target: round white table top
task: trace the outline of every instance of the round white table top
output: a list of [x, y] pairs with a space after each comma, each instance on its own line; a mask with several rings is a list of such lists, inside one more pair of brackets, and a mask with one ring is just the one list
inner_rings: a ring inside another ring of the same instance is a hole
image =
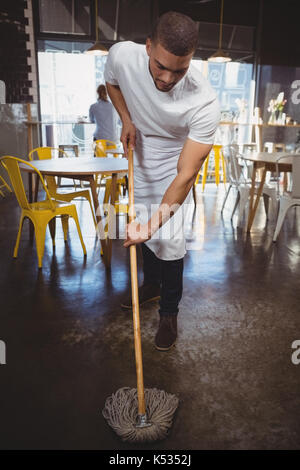
[[251, 153], [242, 155], [244, 159], [249, 160], [254, 162], [267, 163], [275, 163], [278, 161], [279, 164], [290, 164], [290, 166], [293, 162], [293, 157], [297, 156], [297, 154], [288, 153], [284, 152], [277, 152], [273, 153], [265, 152], [255, 152]]
[[[128, 162], [126, 158], [116, 159], [118, 158], [82, 157], [73, 157], [71, 158], [59, 158], [43, 160], [36, 160], [29, 162], [43, 174], [59, 176], [74, 175], [88, 175], [101, 174], [124, 173], [128, 173]], [[25, 171], [32, 172], [34, 171], [31, 167], [24, 164], [20, 164], [20, 168]]]

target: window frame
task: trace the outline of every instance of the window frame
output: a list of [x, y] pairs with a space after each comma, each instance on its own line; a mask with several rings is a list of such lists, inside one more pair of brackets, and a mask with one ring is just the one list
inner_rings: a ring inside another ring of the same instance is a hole
[[60, 40], [76, 42], [95, 42], [96, 38], [95, 23], [95, 0], [91, 0], [90, 28], [91, 34], [89, 35], [85, 34], [61, 33], [43, 32], [40, 28], [40, 15], [39, 0], [32, 0], [33, 14], [35, 33], [36, 39], [47, 40]]

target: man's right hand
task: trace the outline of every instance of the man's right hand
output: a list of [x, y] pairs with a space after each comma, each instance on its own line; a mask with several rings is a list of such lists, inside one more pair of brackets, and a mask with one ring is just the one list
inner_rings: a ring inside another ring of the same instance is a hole
[[129, 120], [125, 122], [123, 122], [123, 124], [122, 131], [120, 139], [123, 145], [124, 150], [125, 154], [125, 157], [128, 158], [128, 149], [130, 146], [133, 150], [135, 148], [136, 136], [136, 129], [134, 125], [131, 120], [129, 122]]

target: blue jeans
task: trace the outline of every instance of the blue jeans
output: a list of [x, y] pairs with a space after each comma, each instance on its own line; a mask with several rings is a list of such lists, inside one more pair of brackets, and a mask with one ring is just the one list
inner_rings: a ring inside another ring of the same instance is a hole
[[177, 315], [178, 311], [178, 306], [182, 296], [183, 284], [183, 258], [175, 260], [169, 260], [167, 261], [159, 259], [143, 242], [141, 246], [143, 258], [144, 284], [151, 284], [159, 286], [161, 290], [160, 307], [159, 311], [160, 315]]

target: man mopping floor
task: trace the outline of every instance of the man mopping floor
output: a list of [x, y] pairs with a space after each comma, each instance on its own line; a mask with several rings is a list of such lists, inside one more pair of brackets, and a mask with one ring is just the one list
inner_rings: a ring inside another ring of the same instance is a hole
[[[183, 260], [186, 251], [184, 235], [184, 213], [180, 206], [191, 201], [191, 188], [200, 169], [212, 146], [220, 115], [218, 102], [215, 93], [207, 81], [191, 62], [197, 46], [198, 34], [197, 24], [190, 18], [177, 12], [168, 12], [159, 17], [145, 46], [128, 41], [115, 44], [110, 49], [105, 69], [105, 77], [108, 93], [120, 116], [123, 125], [121, 138], [126, 156], [129, 145], [134, 148], [134, 193], [137, 218], [127, 226], [127, 238], [123, 246], [128, 247], [132, 244], [141, 244], [143, 259], [144, 283], [139, 289], [140, 304], [160, 298], [159, 325], [155, 338], [155, 347], [162, 352], [168, 350], [176, 343], [178, 306], [182, 296]], [[132, 308], [131, 297], [121, 304], [126, 308]]]

